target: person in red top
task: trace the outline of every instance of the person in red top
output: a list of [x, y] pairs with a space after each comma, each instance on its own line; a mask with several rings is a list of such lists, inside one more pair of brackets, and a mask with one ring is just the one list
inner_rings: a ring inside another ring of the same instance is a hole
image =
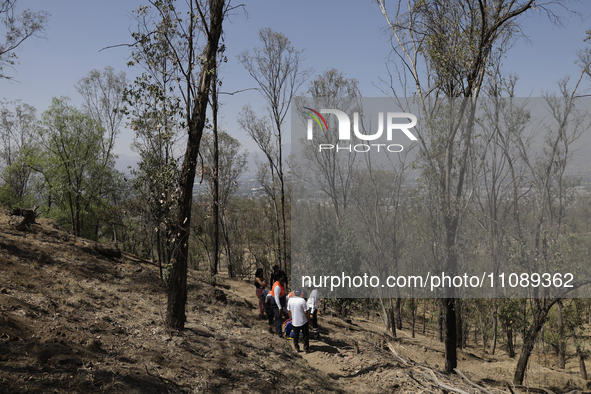
[[271, 291], [272, 296], [271, 303], [274, 314], [275, 326], [277, 335], [283, 337], [282, 326], [283, 321], [282, 316], [287, 316], [288, 314], [286, 310], [286, 296], [287, 294], [285, 290], [286, 278], [282, 276], [273, 284]]

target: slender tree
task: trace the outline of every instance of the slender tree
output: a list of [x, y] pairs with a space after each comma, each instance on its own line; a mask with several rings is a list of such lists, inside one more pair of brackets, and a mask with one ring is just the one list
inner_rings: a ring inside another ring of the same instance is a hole
[[[465, 98], [456, 102], [457, 106], [451, 116], [457, 119], [471, 119], [486, 76], [492, 51], [503, 47], [516, 28], [515, 19], [534, 7], [534, 0], [498, 0], [487, 2], [480, 0], [457, 0], [449, 1], [433, 0], [407, 1], [408, 9], [403, 12], [401, 1], [392, 14], [387, 11], [385, 0], [378, 0], [378, 4], [391, 30], [394, 44], [394, 50], [408, 71], [414, 86], [413, 91], [423, 114], [429, 117], [427, 127], [418, 132], [420, 141], [422, 166], [436, 193], [440, 196], [439, 204], [444, 242], [444, 271], [452, 273], [458, 272], [458, 242], [467, 184], [470, 179], [470, 156], [474, 135], [471, 123], [451, 122], [437, 132], [433, 108], [429, 98]], [[446, 319], [445, 348], [446, 352], [446, 371], [452, 373], [457, 366], [456, 299], [449, 296], [443, 300]]]
[[124, 72], [116, 73], [113, 67], [107, 66], [103, 71], [92, 70], [74, 86], [83, 99], [83, 109], [89, 116], [103, 127], [105, 131], [104, 145], [102, 149], [109, 154], [111, 154], [123, 120], [124, 113], [118, 110], [123, 106], [124, 91], [127, 85], [127, 79]]
[[[550, 119], [554, 122], [547, 130], [544, 155], [533, 158], [528, 154], [526, 146], [520, 139], [516, 141], [521, 152], [521, 157], [528, 169], [533, 196], [533, 221], [529, 232], [531, 236], [527, 238], [525, 228], [519, 236], [518, 242], [528, 253], [523, 253], [521, 258], [528, 268], [533, 267], [537, 269], [546, 270], [564, 263], [557, 245], [558, 240], [564, 230], [563, 222], [566, 205], [566, 197], [573, 185], [568, 185], [565, 173], [567, 165], [571, 158], [573, 145], [581, 135], [589, 126], [585, 116], [576, 108], [577, 93], [584, 76], [588, 71], [591, 62], [587, 62], [582, 65], [582, 71], [573, 88], [568, 89], [568, 79], [560, 82], [561, 97], [546, 96], [546, 102], [551, 114]], [[533, 321], [524, 335], [524, 341], [514, 376], [514, 383], [522, 384], [529, 359], [538, 334], [544, 325], [551, 308], [559, 301], [561, 297], [550, 293], [545, 288], [541, 290], [534, 290], [536, 297], [533, 301]], [[574, 290], [586, 281], [580, 281], [572, 286]]]
[[[247, 152], [240, 153], [241, 144], [234, 138], [225, 132], [218, 132], [217, 139], [215, 134], [203, 136], [203, 164], [201, 170], [213, 201], [217, 198], [219, 210], [219, 219], [220, 233], [223, 238], [229, 276], [235, 277], [235, 257], [232, 253], [232, 238], [239, 234], [230, 234], [231, 225], [228, 213], [230, 209], [231, 199], [237, 191], [239, 177], [247, 170], [246, 163]], [[215, 230], [212, 237], [216, 237]]]
[[138, 19], [138, 31], [133, 34], [135, 40], [134, 49], [135, 53], [143, 53], [141, 62], [155, 68], [159, 67], [163, 58], [167, 56], [172, 64], [171, 76], [183, 104], [182, 112], [184, 119], [183, 125], [186, 131], [186, 148], [180, 171], [178, 198], [178, 209], [171, 234], [171, 261], [166, 320], [166, 326], [170, 329], [183, 329], [186, 321], [187, 280], [189, 237], [191, 225], [191, 210], [193, 198], [193, 187], [201, 141], [206, 122], [206, 111], [209, 101], [212, 74], [216, 67], [216, 59], [222, 33], [222, 25], [229, 8], [226, 0], [212, 0], [206, 1], [190, 0], [186, 10], [181, 10], [173, 0], [149, 1], [155, 16], [150, 15], [150, 7], [142, 7], [137, 11]]
[[301, 85], [306, 81], [310, 74], [310, 70], [302, 70], [303, 53], [292, 46], [290, 41], [285, 35], [273, 31], [269, 28], [259, 30], [259, 36], [263, 47], [244, 52], [237, 57], [248, 72], [255, 80], [267, 102], [272, 133], [273, 141], [269, 139], [269, 133], [262, 139], [256, 137], [258, 132], [251, 127], [251, 123], [247, 118], [256, 118], [249, 108], [245, 108], [240, 123], [257, 143], [267, 158], [271, 177], [278, 180], [279, 196], [279, 205], [277, 221], [282, 239], [278, 253], [280, 266], [287, 268], [288, 255], [287, 250], [286, 197], [286, 182], [284, 170], [283, 148], [284, 124], [292, 99]]
[[[322, 144], [330, 144], [336, 146], [338, 142], [338, 135], [334, 133], [315, 133], [311, 141], [304, 142], [303, 163], [295, 163], [293, 173], [306, 183], [324, 192], [330, 199], [336, 215], [337, 225], [340, 221], [341, 216], [351, 202], [355, 167], [357, 155], [353, 152], [347, 155], [339, 155], [335, 149], [327, 150], [317, 153], [317, 145]], [[300, 109], [310, 104], [315, 108], [337, 108], [345, 112], [353, 119], [353, 112], [362, 112], [361, 103], [361, 95], [358, 85], [358, 81], [352, 78], [346, 78], [345, 74], [335, 69], [328, 69], [309, 83], [308, 92], [312, 98], [312, 103], [305, 105], [303, 97], [297, 97], [294, 104]], [[328, 128], [334, 130], [338, 127], [333, 116], [328, 118]]]
[[[129, 65], [139, 64], [145, 71], [124, 90], [123, 98], [125, 105], [122, 110], [130, 120], [130, 128], [136, 132], [132, 147], [139, 153], [140, 157], [137, 167], [132, 170], [134, 177], [133, 185], [137, 196], [136, 204], [132, 204], [140, 217], [145, 221], [149, 243], [146, 248], [152, 256], [155, 248], [161, 279], [168, 283], [171, 257], [171, 234], [178, 201], [179, 179], [178, 155], [183, 133], [183, 116], [180, 95], [176, 90], [178, 86], [175, 80], [175, 66], [168, 56], [170, 44], [165, 33], [169, 32], [172, 26], [162, 21], [161, 33], [155, 34], [151, 42], [151, 48], [137, 48], [133, 53], [132, 60]], [[140, 39], [139, 33], [149, 25], [148, 14], [144, 8], [137, 11], [138, 32], [133, 36]]]

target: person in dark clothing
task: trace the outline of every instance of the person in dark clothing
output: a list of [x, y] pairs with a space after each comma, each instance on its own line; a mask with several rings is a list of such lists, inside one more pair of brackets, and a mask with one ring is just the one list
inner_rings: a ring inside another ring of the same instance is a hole
[[271, 299], [273, 298], [271, 293], [270, 291], [265, 289], [262, 293], [261, 298], [262, 301], [263, 299], [263, 303], [269, 326], [273, 326], [274, 324], [274, 312], [272, 307], [272, 303]]
[[280, 270], [278, 265], [274, 265], [273, 267], [273, 271], [271, 274], [270, 279], [270, 283], [274, 284], [275, 282], [279, 280], [280, 276], [285, 278], [285, 286], [287, 286], [288, 282], [286, 273], [282, 270]]
[[319, 340], [320, 336], [318, 324], [318, 310], [319, 294], [318, 289], [313, 289], [311, 292], [307, 302], [310, 318], [311, 325], [312, 327], [314, 339]]
[[282, 317], [288, 315], [286, 308], [286, 299], [287, 293], [285, 289], [286, 280], [286, 276], [280, 276], [278, 280], [273, 284], [271, 291], [272, 296], [271, 301], [272, 308], [274, 313], [274, 318], [275, 322], [276, 334], [283, 337], [282, 326], [283, 321]]

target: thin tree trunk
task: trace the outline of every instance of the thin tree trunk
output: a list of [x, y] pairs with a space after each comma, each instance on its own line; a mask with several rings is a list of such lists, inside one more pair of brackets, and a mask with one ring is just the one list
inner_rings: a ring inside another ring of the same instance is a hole
[[380, 305], [382, 309], [382, 311], [380, 315], [380, 318], [385, 325], [386, 327], [386, 331], [390, 331], [390, 323], [389, 310], [387, 310], [384, 302], [382, 298], [380, 298]]
[[519, 358], [514, 376], [514, 384], [522, 386], [529, 358], [534, 347], [537, 335], [545, 323], [548, 312], [553, 305], [558, 299], [553, 299], [547, 300], [545, 299], [538, 302], [543, 302], [542, 306], [539, 303], [534, 311], [533, 321], [524, 339], [522, 351]]
[[483, 348], [483, 352], [486, 352], [486, 331], [484, 325], [484, 323], [482, 317], [482, 312], [480, 312], [480, 328], [482, 343]]
[[557, 355], [558, 356], [557, 365], [559, 369], [565, 369], [565, 352], [566, 352], [564, 327], [563, 320], [563, 304], [559, 300], [558, 305], [558, 314], [557, 318], [558, 332]]
[[576, 351], [578, 357], [580, 369], [580, 372], [582, 379], [586, 380], [588, 379], [585, 362], [585, 356], [581, 348], [580, 341], [577, 336], [573, 325], [568, 321], [567, 320], [567, 324], [571, 332], [571, 334], [575, 343]]
[[506, 328], [507, 342], [507, 347], [508, 355], [511, 359], [515, 357], [515, 352], [513, 336], [513, 329], [512, 325], [509, 324]]
[[[287, 253], [287, 230], [286, 217], [285, 210], [286, 212], [285, 201], [285, 188], [284, 186], [283, 173], [280, 178], [281, 186], [281, 202], [282, 224], [283, 248], [283, 264], [284, 262], [283, 268], [286, 273], [292, 271], [288, 267], [288, 263], [289, 257]], [[282, 166], [281, 162], [282, 160], [282, 156], [280, 152], [279, 157], [280, 163], [280, 171], [282, 171]], [[281, 153], [281, 145], [279, 150]]]
[[496, 350], [497, 339], [498, 325], [498, 301], [496, 298], [494, 301], [493, 319], [492, 334], [491, 344], [489, 350], [490, 354], [494, 355]]
[[[280, 260], [280, 267], [287, 272], [287, 244], [286, 217], [285, 213], [286, 209], [285, 204], [285, 190], [284, 181], [282, 151], [283, 146], [282, 139], [282, 126], [278, 118], [276, 116], [276, 124], [278, 140], [278, 176], [280, 184], [281, 217], [282, 227], [281, 236], [283, 243], [282, 252], [280, 247], [280, 253], [282, 253], [282, 257]], [[283, 265], [281, 264], [281, 260], [283, 260]]]
[[453, 373], [455, 368], [457, 368], [457, 332], [456, 321], [455, 298], [445, 298], [443, 300], [445, 308], [445, 338], [444, 342], [445, 346], [445, 370], [449, 373]]
[[392, 301], [392, 299], [390, 299], [389, 318], [390, 316], [390, 326], [392, 333], [392, 334], [395, 338], [397, 336], [396, 331], [396, 325], [395, 318], [394, 305]]
[[402, 315], [401, 298], [397, 296], [395, 304], [396, 310], [396, 320], [397, 328], [398, 330], [402, 330]]
[[416, 307], [415, 300], [413, 299], [410, 300], [411, 304], [412, 322], [412, 338], [415, 338], [415, 330], [416, 312]]
[[216, 71], [212, 73], [211, 84], [212, 115], [213, 137], [213, 143], [214, 147], [213, 158], [214, 163], [213, 174], [213, 234], [212, 238], [213, 256], [210, 272], [212, 276], [217, 275], [219, 267], [219, 205], [219, 152], [218, 129], [218, 106], [217, 83], [217, 66]]
[[457, 346], [459, 349], [463, 348], [464, 341], [462, 315], [462, 310], [461, 299], [457, 298], [454, 300], [455, 304], [455, 312], [456, 326]]
[[[276, 199], [275, 190], [274, 185], [271, 192], [274, 194], [271, 197], [273, 204], [274, 209], [276, 226], [277, 234], [277, 254], [275, 257], [277, 258], [279, 267], [282, 267], [282, 259], [281, 236], [281, 226], [279, 212]], [[273, 166], [270, 161], [270, 166], [273, 175]], [[271, 181], [274, 182], [273, 176]], [[275, 236], [274, 239], [275, 241]]]
[[427, 304], [426, 300], [423, 300], [423, 329], [422, 331], [423, 335], [426, 335], [426, 304]]
[[223, 209], [220, 216], [220, 221], [222, 232], [223, 237], [225, 242], [226, 255], [227, 261], [228, 273], [230, 278], [234, 278], [236, 274], [233, 264], [233, 259], [231, 251], [230, 236], [230, 232], [228, 228], [225, 212], [225, 209]]
[[163, 264], [162, 266], [163, 259], [163, 255], [161, 242], [160, 229], [158, 229], [156, 237], [156, 241], [158, 258], [160, 277], [160, 278], [164, 283], [163, 268]]
[[440, 304], [438, 308], [437, 327], [437, 339], [439, 342], [443, 342], [444, 320], [444, 311], [446, 307], [446, 304], [444, 299], [442, 299]]

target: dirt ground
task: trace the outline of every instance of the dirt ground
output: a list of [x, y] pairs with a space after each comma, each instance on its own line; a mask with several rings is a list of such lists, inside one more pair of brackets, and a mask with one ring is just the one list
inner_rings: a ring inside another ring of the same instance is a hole
[[[283, 340], [271, 334], [266, 320], [259, 320], [254, 286], [249, 283], [225, 279], [217, 289], [205, 284], [197, 271], [190, 271], [186, 331], [169, 333], [163, 327], [166, 299], [156, 266], [130, 255], [114, 258], [105, 257], [96, 243], [70, 236], [41, 219], [28, 230], [19, 231], [8, 225], [8, 213], [0, 210], [0, 393], [352, 393], [408, 393], [487, 392], [524, 393], [545, 391], [508, 387], [516, 362], [500, 351], [493, 357], [477, 347], [459, 351], [459, 369], [467, 378], [443, 374], [443, 345], [430, 335], [411, 338], [407, 324], [395, 339], [391, 337], [380, 322], [357, 318], [347, 321], [326, 314], [319, 317], [322, 339], [311, 343], [311, 354], [295, 353], [291, 340]], [[577, 376], [578, 362], [571, 351], [565, 372], [552, 368], [551, 355], [536, 353], [527, 373], [526, 384], [559, 393], [588, 391], [587, 383]]]

